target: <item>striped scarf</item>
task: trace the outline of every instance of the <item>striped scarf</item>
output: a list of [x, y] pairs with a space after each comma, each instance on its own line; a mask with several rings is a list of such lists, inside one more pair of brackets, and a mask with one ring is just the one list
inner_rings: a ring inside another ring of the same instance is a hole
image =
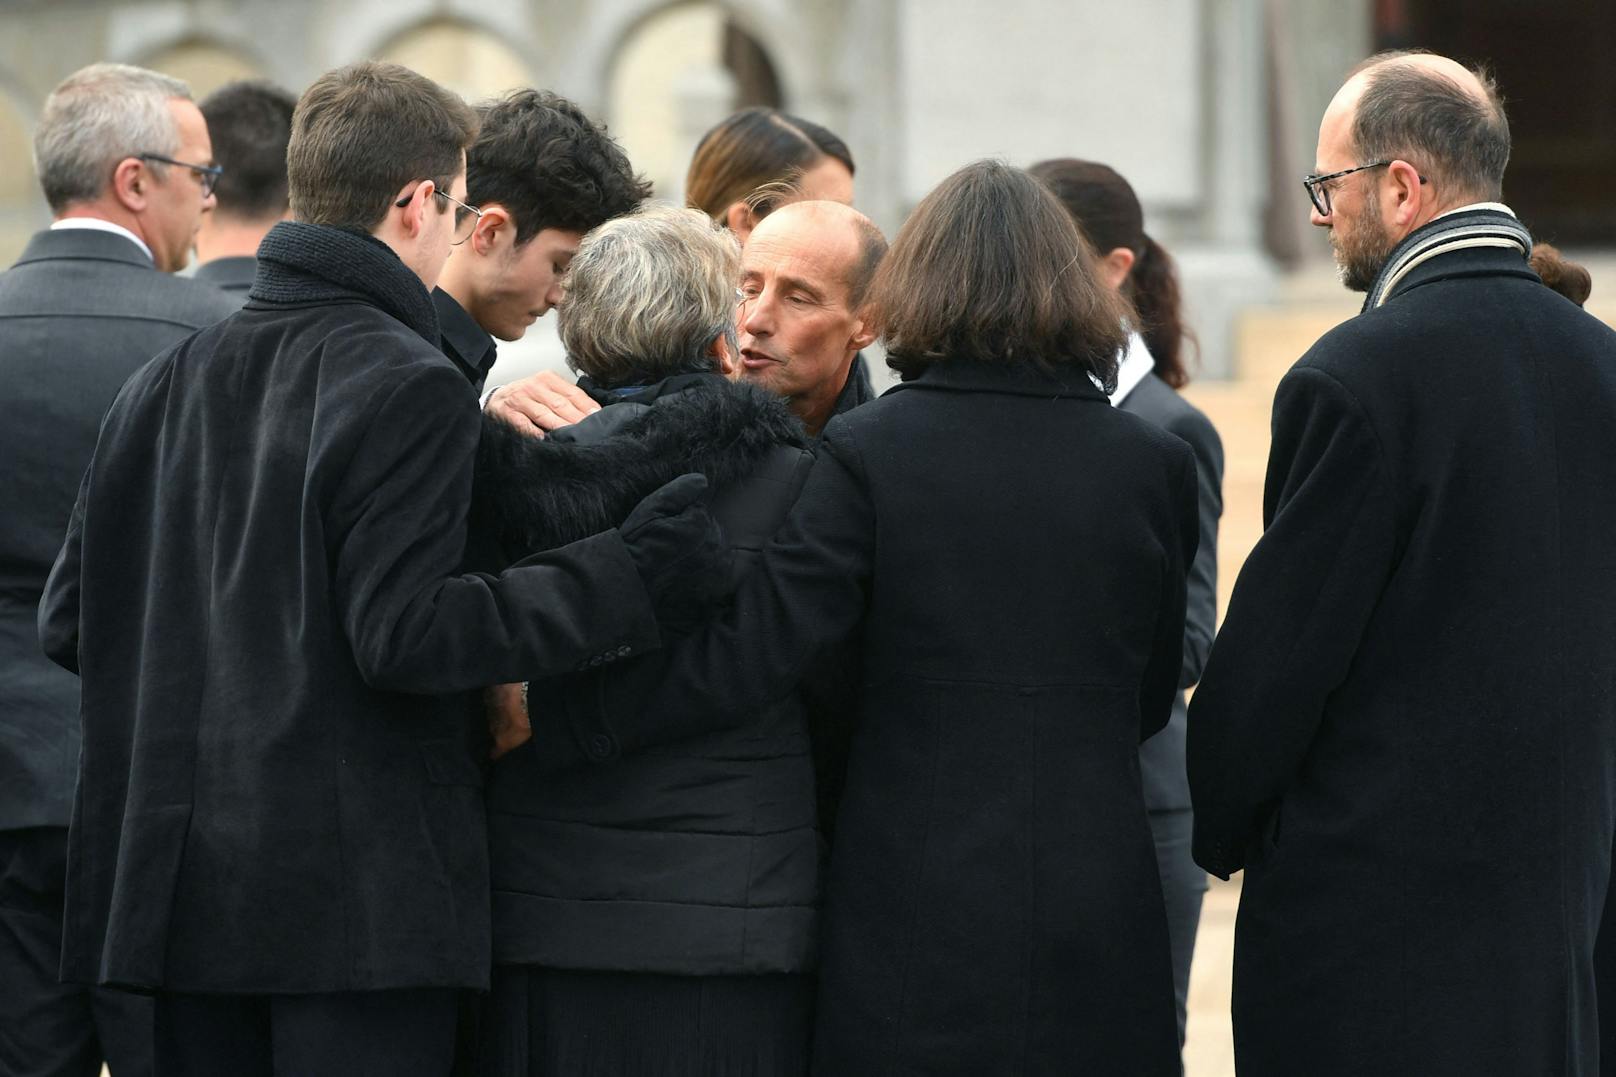
[[1362, 311], [1367, 312], [1385, 304], [1395, 288], [1413, 269], [1431, 259], [1456, 250], [1485, 247], [1517, 248], [1524, 257], [1529, 255], [1533, 244], [1531, 235], [1508, 207], [1498, 203], [1479, 203], [1441, 215], [1410, 234], [1394, 249], [1367, 294]]

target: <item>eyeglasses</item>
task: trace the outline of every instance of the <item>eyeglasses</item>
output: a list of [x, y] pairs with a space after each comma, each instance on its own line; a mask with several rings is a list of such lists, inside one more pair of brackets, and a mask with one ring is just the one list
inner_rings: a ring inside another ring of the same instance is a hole
[[[476, 222], [482, 220], [483, 212], [478, 208], [467, 204], [449, 195], [440, 189], [435, 188], [433, 193], [443, 198], [455, 207], [455, 224], [451, 245], [458, 245], [466, 241], [475, 230]], [[414, 195], [403, 197], [395, 203], [395, 208], [406, 208]]]
[[[1369, 169], [1388, 166], [1394, 162], [1390, 158], [1372, 162], [1325, 175], [1308, 174], [1302, 181], [1313, 206], [1321, 216], [1328, 216], [1332, 213], [1331, 202], [1331, 188], [1325, 185], [1349, 175]], [[1421, 184], [1427, 183], [1428, 179], [1422, 175], [1418, 177]]]
[[201, 165], [174, 159], [166, 156], [149, 153], [135, 154], [136, 159], [159, 162], [191, 170], [198, 178], [204, 198], [213, 193], [224, 170], [222, 166], [214, 165]]

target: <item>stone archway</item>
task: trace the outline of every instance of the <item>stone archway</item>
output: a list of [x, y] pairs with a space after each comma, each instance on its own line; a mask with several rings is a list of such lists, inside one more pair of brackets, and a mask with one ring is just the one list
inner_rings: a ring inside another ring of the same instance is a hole
[[779, 107], [785, 102], [781, 78], [767, 47], [736, 20], [726, 5], [710, 0], [691, 0], [662, 6], [639, 19], [622, 36], [608, 66], [605, 112], [614, 135], [621, 141], [635, 165], [654, 182], [656, 197], [675, 200], [682, 197], [683, 177], [696, 141], [705, 131], [735, 109], [755, 105]]
[[32, 125], [29, 118], [4, 91], [0, 91], [0, 158], [12, 162], [15, 166], [0, 171], [0, 268], [8, 266], [19, 256], [30, 235], [48, 219], [31, 160]]
[[240, 49], [202, 38], [190, 38], [165, 47], [147, 55], [138, 61], [139, 65], [187, 81], [196, 100], [200, 100], [214, 90], [232, 81], [265, 77], [266, 71], [263, 65]]
[[526, 59], [499, 37], [481, 27], [453, 18], [433, 18], [409, 28], [396, 35], [377, 52], [377, 59], [397, 63], [417, 71], [472, 102], [499, 96], [512, 90], [533, 85], [533, 73]]

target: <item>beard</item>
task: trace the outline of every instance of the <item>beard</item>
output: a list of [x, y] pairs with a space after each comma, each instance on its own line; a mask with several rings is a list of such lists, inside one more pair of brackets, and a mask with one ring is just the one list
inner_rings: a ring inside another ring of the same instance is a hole
[[1396, 243], [1384, 226], [1378, 201], [1368, 200], [1363, 214], [1355, 225], [1348, 228], [1338, 224], [1331, 227], [1329, 239], [1336, 262], [1339, 277], [1344, 287], [1357, 292], [1368, 292], [1395, 248]]

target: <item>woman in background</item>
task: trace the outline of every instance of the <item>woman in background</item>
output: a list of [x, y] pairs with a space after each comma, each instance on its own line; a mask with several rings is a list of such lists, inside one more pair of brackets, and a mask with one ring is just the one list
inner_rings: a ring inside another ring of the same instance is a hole
[[[1113, 405], [1156, 424], [1189, 444], [1197, 460], [1199, 545], [1188, 575], [1186, 629], [1179, 689], [1196, 684], [1210, 650], [1216, 627], [1216, 543], [1221, 508], [1222, 448], [1218, 434], [1204, 415], [1175, 392], [1190, 381], [1184, 352], [1191, 336], [1182, 323], [1178, 282], [1170, 256], [1144, 231], [1141, 206], [1129, 182], [1106, 165], [1071, 158], [1040, 162], [1029, 170], [1056, 194], [1096, 250], [1102, 279], [1131, 304], [1129, 343], [1119, 369], [1116, 388], [1110, 395]], [[1191, 858], [1192, 813], [1186, 774], [1186, 704], [1180, 690], [1167, 727], [1140, 746], [1140, 764], [1168, 917], [1180, 1041], [1184, 1039], [1188, 983], [1206, 876]]]
[[706, 213], [717, 223], [728, 228], [743, 248], [753, 227], [788, 195], [793, 200], [826, 200], [852, 205], [854, 166], [850, 150], [840, 138], [818, 124], [768, 108], [756, 107], [738, 111], [707, 132], [697, 146], [685, 181], [687, 204]]

